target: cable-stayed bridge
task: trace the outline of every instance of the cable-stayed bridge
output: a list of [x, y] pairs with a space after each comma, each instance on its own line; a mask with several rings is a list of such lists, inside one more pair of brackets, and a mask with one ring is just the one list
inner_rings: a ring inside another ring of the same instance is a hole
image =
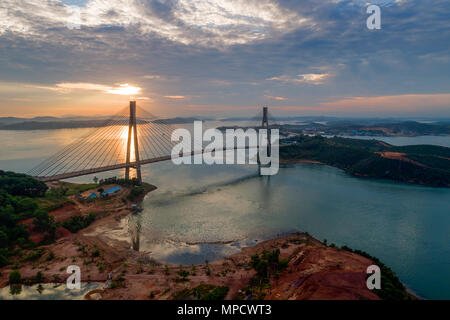
[[[64, 148], [32, 169], [27, 173], [45, 182], [65, 179], [119, 169], [125, 169], [125, 178], [130, 179], [130, 169], [135, 168], [137, 178], [141, 183], [141, 166], [143, 165], [172, 159], [172, 148], [180, 142], [171, 140], [171, 135], [176, 126], [168, 120], [161, 119], [137, 106], [135, 101], [131, 101], [130, 106], [123, 109], [98, 128], [93, 129], [87, 134]], [[259, 122], [257, 126], [269, 129], [268, 118], [268, 109], [264, 106], [262, 116], [251, 119], [254, 123]], [[179, 156], [184, 157], [206, 152], [202, 148], [194, 148], [190, 151]], [[245, 149], [258, 146], [246, 146]], [[270, 144], [268, 152], [270, 156]], [[225, 146], [223, 151], [228, 150]]]

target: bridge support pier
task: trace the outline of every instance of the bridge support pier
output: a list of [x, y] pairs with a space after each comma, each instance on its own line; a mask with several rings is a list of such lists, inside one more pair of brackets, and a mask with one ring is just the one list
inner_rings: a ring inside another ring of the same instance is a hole
[[[128, 133], [127, 148], [126, 160], [125, 177], [126, 181], [130, 179], [130, 168], [132, 167], [136, 168], [137, 178], [140, 184], [142, 184], [141, 168], [139, 152], [138, 138], [137, 131], [136, 108], [136, 101], [130, 101], [130, 113]], [[136, 165], [131, 165], [131, 149], [132, 139], [134, 139], [135, 164]]]

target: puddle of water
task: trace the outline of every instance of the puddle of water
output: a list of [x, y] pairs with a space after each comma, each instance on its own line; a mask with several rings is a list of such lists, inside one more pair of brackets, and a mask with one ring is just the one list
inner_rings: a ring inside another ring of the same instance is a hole
[[85, 295], [90, 291], [102, 287], [104, 283], [92, 282], [90, 283], [81, 283], [81, 290], [71, 290], [67, 288], [65, 284], [42, 284], [29, 286], [21, 285], [8, 286], [0, 289], [0, 300], [83, 300]]

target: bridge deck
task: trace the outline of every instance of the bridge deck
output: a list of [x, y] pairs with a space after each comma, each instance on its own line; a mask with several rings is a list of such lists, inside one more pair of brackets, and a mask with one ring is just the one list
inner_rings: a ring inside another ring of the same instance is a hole
[[[37, 179], [44, 182], [47, 182], [66, 179], [86, 175], [103, 172], [126, 168], [127, 166], [132, 167], [136, 165], [136, 162], [130, 162], [128, 165], [125, 163], [107, 166], [89, 169], [67, 173], [44, 177], [34, 177]], [[148, 164], [153, 163], [170, 160], [172, 159], [172, 155], [169, 155], [140, 161], [140, 165]], [[183, 154], [182, 158], [192, 156], [197, 154], [201, 154], [205, 153], [205, 150], [198, 151], [193, 151], [189, 153]], [[242, 149], [258, 148], [255, 146], [247, 146], [245, 147], [235, 147], [231, 149], [224, 148], [222, 151]], [[174, 158], [179, 158], [178, 156]]]
[[[132, 167], [136, 165], [136, 162], [130, 162], [129, 166], [126, 163], [108, 166], [102, 167], [67, 173], [52, 176], [44, 177], [36, 177], [39, 181], [47, 182], [66, 179], [86, 175], [103, 172], [126, 168], [128, 166]], [[140, 165], [146, 164], [164, 161], [171, 160], [171, 155], [162, 157], [145, 160], [140, 161]]]

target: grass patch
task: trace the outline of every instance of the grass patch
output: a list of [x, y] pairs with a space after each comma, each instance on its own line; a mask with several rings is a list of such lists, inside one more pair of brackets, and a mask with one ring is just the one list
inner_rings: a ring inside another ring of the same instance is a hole
[[227, 294], [230, 289], [226, 286], [217, 286], [205, 284], [203, 284], [191, 289], [185, 289], [178, 292], [173, 295], [173, 300], [223, 300]]
[[88, 190], [93, 189], [98, 187], [98, 185], [94, 183], [88, 184], [73, 184], [65, 182], [62, 182], [61, 185], [65, 188], [67, 188], [67, 190], [65, 194], [67, 196], [76, 195], [80, 193], [82, 193]]
[[37, 204], [43, 209], [47, 211], [53, 211], [58, 209], [62, 207], [66, 204], [69, 203], [73, 203], [67, 197], [63, 196], [46, 195], [45, 197], [36, 199]]
[[35, 261], [41, 258], [44, 252], [45, 251], [41, 248], [37, 248], [39, 249], [34, 250], [24, 257], [22, 259], [23, 262], [28, 261]]

